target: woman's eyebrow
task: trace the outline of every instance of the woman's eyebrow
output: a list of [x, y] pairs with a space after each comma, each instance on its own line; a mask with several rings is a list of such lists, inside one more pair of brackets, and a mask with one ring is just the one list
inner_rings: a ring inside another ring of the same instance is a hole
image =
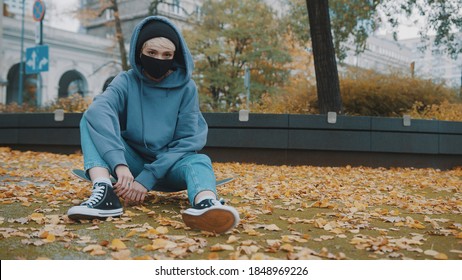
[[175, 51], [171, 50], [165, 50], [161, 48], [161, 49], [153, 47], [148, 47], [144, 50], [151, 51], [155, 51], [165, 53], [172, 53]]

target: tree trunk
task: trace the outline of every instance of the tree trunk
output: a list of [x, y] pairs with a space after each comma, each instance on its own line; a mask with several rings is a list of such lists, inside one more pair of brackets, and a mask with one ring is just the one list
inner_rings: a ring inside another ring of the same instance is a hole
[[122, 69], [125, 71], [129, 70], [129, 68], [127, 60], [127, 53], [125, 48], [124, 39], [121, 26], [121, 22], [118, 7], [117, 0], [112, 0], [115, 24], [116, 32], [116, 38], [118, 42], [119, 46], [120, 53], [121, 59]]
[[339, 80], [336, 59], [331, 30], [328, 0], [306, 0], [309, 18], [310, 32], [311, 36], [316, 78], [319, 110], [321, 114], [325, 114], [330, 111], [340, 113], [342, 112], [342, 102], [340, 92]]

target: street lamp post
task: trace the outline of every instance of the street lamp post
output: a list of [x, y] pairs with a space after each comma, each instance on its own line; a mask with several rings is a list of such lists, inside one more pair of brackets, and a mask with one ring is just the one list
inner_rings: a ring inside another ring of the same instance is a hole
[[22, 24], [21, 31], [21, 39], [20, 56], [19, 75], [18, 100], [18, 104], [22, 106], [23, 98], [23, 88], [24, 82], [23, 84], [24, 76], [24, 65], [23, 61], [24, 57], [24, 50], [23, 52], [24, 46], [24, 32], [25, 4], [25, 0], [22, 0], [22, 21], [21, 26]]

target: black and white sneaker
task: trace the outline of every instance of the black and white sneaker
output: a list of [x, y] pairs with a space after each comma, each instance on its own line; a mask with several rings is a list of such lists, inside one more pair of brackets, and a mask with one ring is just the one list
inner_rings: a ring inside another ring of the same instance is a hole
[[239, 214], [236, 209], [230, 206], [223, 205], [224, 202], [213, 199], [204, 199], [193, 207], [184, 211], [182, 215], [183, 220], [188, 227], [195, 229], [218, 233], [223, 233], [228, 231], [235, 227], [240, 222]]
[[78, 206], [75, 206], [69, 209], [67, 214], [70, 219], [77, 220], [89, 220], [99, 218], [116, 217], [122, 215], [123, 209], [119, 199], [115, 193], [112, 186], [108, 184], [104, 183], [98, 183], [93, 186], [92, 194], [89, 199]]

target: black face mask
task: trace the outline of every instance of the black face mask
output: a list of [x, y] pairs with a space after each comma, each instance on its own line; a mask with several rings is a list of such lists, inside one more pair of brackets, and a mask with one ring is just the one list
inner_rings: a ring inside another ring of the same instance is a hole
[[154, 78], [159, 79], [161, 78], [172, 68], [174, 60], [173, 59], [165, 60], [158, 59], [141, 54], [140, 60], [143, 68], [148, 74]]

